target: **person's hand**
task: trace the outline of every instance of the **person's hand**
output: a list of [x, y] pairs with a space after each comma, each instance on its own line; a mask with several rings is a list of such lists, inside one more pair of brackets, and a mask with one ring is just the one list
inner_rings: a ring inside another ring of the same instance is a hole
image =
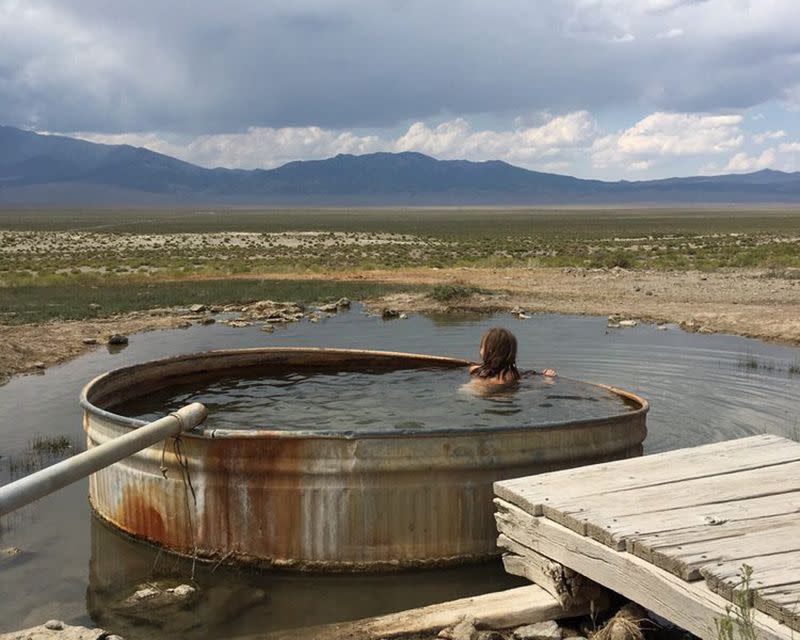
[[557, 373], [554, 369], [550, 368], [549, 368], [542, 371], [542, 375], [549, 377], [557, 377]]

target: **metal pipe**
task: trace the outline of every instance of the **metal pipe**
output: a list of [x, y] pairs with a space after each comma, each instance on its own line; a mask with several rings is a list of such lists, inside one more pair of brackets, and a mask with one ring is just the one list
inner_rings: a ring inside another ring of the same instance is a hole
[[43, 497], [169, 437], [179, 435], [182, 431], [191, 429], [203, 422], [207, 416], [207, 408], [199, 403], [192, 403], [169, 415], [124, 434], [114, 439], [8, 484], [0, 488], [0, 517]]

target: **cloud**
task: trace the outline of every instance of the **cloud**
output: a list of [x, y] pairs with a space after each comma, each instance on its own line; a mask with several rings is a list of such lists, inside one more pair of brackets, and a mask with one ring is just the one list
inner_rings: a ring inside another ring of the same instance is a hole
[[557, 112], [729, 112], [780, 99], [797, 106], [797, 56], [796, 0], [694, 2], [685, 0], [509, 0], [502, 2], [395, 0], [295, 0], [290, 3], [258, 0], [196, 1], [190, 5], [149, 0], [125, 3], [96, 0], [0, 0], [0, 110], [6, 123], [56, 131], [85, 131], [111, 133], [160, 131], [191, 136], [235, 132], [247, 135], [251, 127], [271, 129], [318, 127], [331, 131], [405, 127], [408, 123], [536, 111], [549, 108]]
[[757, 156], [750, 156], [744, 152], [737, 153], [728, 161], [723, 170], [729, 172], [750, 172], [768, 168], [774, 166], [776, 162], [776, 154], [774, 149], [767, 149]]
[[745, 140], [740, 126], [743, 120], [742, 115], [714, 115], [658, 112], [645, 117], [629, 128], [618, 133], [599, 138], [593, 145], [592, 158], [595, 167], [606, 167], [616, 165], [627, 165], [651, 158], [675, 156], [696, 156], [721, 153], [741, 146]]
[[510, 131], [472, 130], [467, 121], [461, 118], [440, 124], [432, 129], [422, 122], [413, 123], [407, 132], [395, 141], [392, 148], [396, 151], [418, 151], [443, 158], [501, 159], [526, 165], [537, 159], [556, 155], [566, 151], [588, 147], [598, 134], [597, 123], [586, 110], [553, 117], [540, 126], [518, 128]]
[[203, 166], [251, 169], [258, 168], [271, 168], [299, 159], [318, 159], [330, 157], [340, 153], [363, 154], [385, 149], [385, 142], [376, 136], [360, 136], [348, 131], [340, 132], [313, 127], [289, 127], [277, 129], [260, 127], [253, 127], [244, 133], [204, 135], [194, 138], [183, 144], [168, 140], [159, 134], [151, 133], [101, 134], [81, 132], [74, 132], [66, 135], [104, 144], [126, 144], [149, 149]]
[[786, 132], [783, 130], [776, 130], [772, 131], [767, 131], [763, 132], [753, 135], [753, 141], [757, 144], [761, 145], [768, 141], [782, 138], [786, 136]]
[[684, 30], [680, 28], [673, 28], [666, 31], [658, 34], [656, 37], [660, 39], [669, 39], [676, 38], [680, 37], [684, 35]]
[[314, 126], [275, 128], [253, 127], [243, 133], [202, 135], [181, 144], [154, 133], [101, 134], [81, 132], [67, 134], [95, 142], [141, 146], [208, 167], [222, 166], [234, 168], [271, 168], [293, 160], [326, 158], [341, 153], [363, 154], [381, 150], [397, 152], [416, 151], [443, 159], [502, 160], [526, 166], [533, 166], [546, 170], [565, 169], [570, 165], [563, 156], [590, 148], [598, 133], [597, 123], [587, 111], [550, 116], [537, 126], [519, 126], [511, 130], [499, 131], [486, 129], [476, 130], [462, 117], [429, 126], [422, 121], [414, 123], [402, 134], [395, 138], [372, 135], [359, 135], [351, 131], [337, 131]]
[[778, 146], [766, 149], [760, 153], [750, 154], [743, 152], [736, 153], [721, 170], [728, 172], [751, 172], [766, 169], [774, 169], [792, 172], [800, 170], [800, 141], [791, 143], [784, 143]]
[[95, 142], [141, 146], [206, 167], [271, 168], [296, 160], [321, 159], [341, 154], [360, 154], [382, 151], [397, 152], [416, 151], [441, 159], [500, 160], [536, 170], [596, 177], [618, 178], [622, 175], [658, 177], [681, 167], [682, 174], [754, 171], [766, 167], [791, 170], [800, 165], [800, 142], [786, 141], [764, 150], [757, 146], [786, 139], [787, 133], [783, 128], [750, 134], [743, 127], [747, 120], [743, 114], [652, 113], [624, 129], [611, 133], [604, 130], [591, 113], [582, 110], [560, 114], [543, 113], [513, 118], [514, 125], [506, 129], [480, 128], [465, 118], [452, 118], [433, 125], [419, 120], [396, 134], [388, 130], [366, 133], [345, 129], [330, 129], [317, 126], [272, 128], [251, 126], [246, 132], [179, 137], [151, 132], [143, 133], [105, 134], [82, 132], [66, 134]]

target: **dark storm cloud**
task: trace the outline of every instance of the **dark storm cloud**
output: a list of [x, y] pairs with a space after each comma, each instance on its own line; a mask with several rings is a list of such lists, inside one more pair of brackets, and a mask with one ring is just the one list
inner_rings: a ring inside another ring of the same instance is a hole
[[289, 3], [230, 0], [223, 2], [170, 2], [142, 0], [135, 3], [82, 0], [59, 2], [0, 0], [0, 119], [7, 123], [60, 131], [181, 131], [191, 133], [240, 130], [249, 126], [381, 127], [440, 114], [508, 113], [547, 109], [557, 112], [625, 108], [707, 111], [751, 106], [778, 97], [799, 82], [797, 56], [800, 40], [793, 25], [794, 0], [748, 3], [741, 0], [624, 0], [388, 1], [334, 2], [299, 0]]

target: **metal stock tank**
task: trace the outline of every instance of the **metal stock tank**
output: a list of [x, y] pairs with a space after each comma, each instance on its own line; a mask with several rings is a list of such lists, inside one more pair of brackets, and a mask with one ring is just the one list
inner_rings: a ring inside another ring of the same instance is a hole
[[[625, 391], [610, 389], [636, 407], [607, 419], [486, 430], [442, 427], [434, 430], [395, 433], [310, 430], [227, 430], [200, 427], [162, 445], [152, 446], [91, 476], [89, 498], [96, 515], [125, 532], [180, 554], [215, 560], [312, 570], [355, 571], [441, 565], [479, 560], [496, 554], [492, 483], [496, 480], [641, 455], [648, 402]], [[464, 368], [466, 361], [440, 357], [372, 351], [298, 348], [263, 348], [209, 352], [171, 358], [114, 370], [91, 381], [80, 394], [89, 448], [139, 427], [144, 422], [112, 413], [115, 405], [166, 386], [225, 375], [266, 372], [277, 367], [321, 370], [398, 369], [418, 367]]]

